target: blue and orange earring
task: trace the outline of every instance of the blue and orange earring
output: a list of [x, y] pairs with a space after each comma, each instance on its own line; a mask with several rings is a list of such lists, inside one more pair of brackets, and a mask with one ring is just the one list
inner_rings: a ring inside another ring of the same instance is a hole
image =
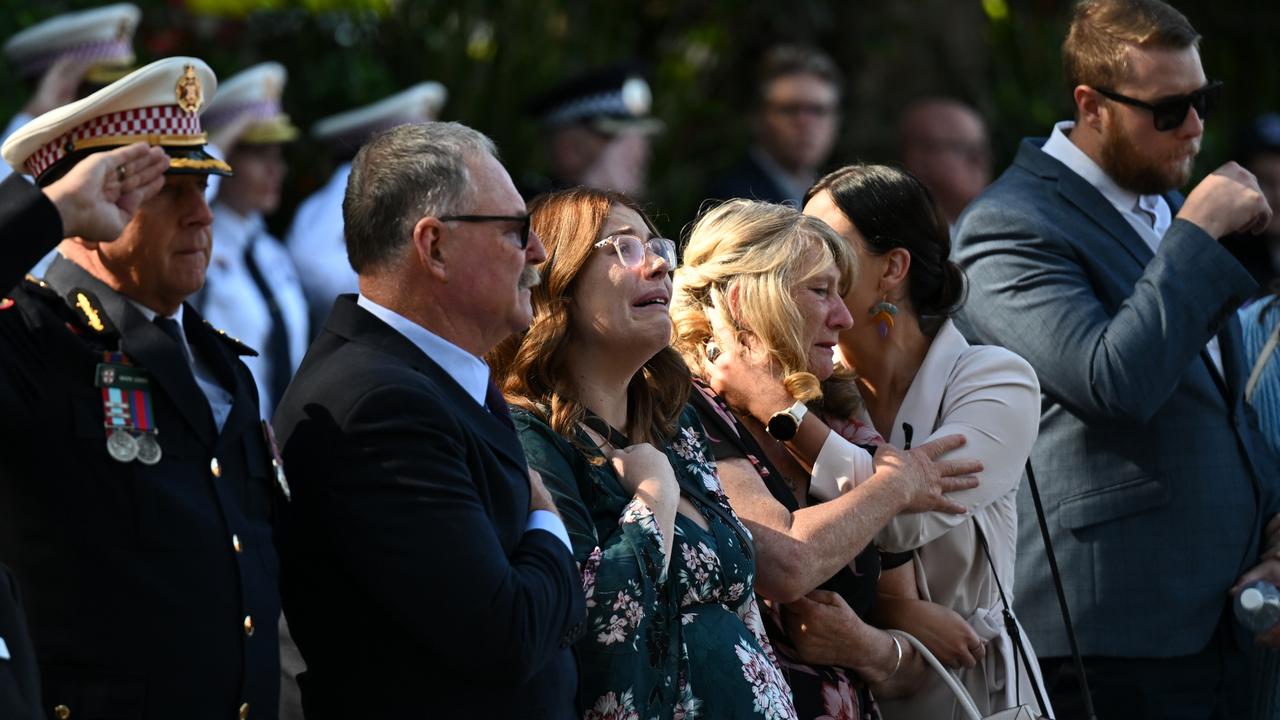
[[870, 310], [873, 320], [877, 325], [877, 329], [878, 335], [882, 338], [887, 338], [889, 331], [894, 327], [894, 318], [898, 311], [898, 307], [887, 300], [887, 295], [883, 300], [877, 304]]

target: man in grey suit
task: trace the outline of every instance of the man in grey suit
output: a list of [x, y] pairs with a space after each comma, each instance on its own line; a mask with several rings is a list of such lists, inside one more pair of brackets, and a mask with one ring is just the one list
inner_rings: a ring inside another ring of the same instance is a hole
[[[1157, 0], [1092, 0], [1077, 4], [1062, 54], [1076, 122], [1058, 123], [1049, 139], [1024, 140], [1013, 165], [960, 218], [954, 254], [970, 280], [970, 295], [959, 320], [971, 341], [1006, 346], [1028, 359], [1038, 373], [1043, 393], [1041, 431], [1032, 455], [1099, 717], [1239, 717], [1248, 693], [1241, 633], [1229, 616], [1229, 600], [1243, 577], [1280, 582], [1280, 477], [1242, 395], [1245, 373], [1235, 308], [1255, 290], [1254, 280], [1216, 240], [1232, 231], [1259, 231], [1272, 215], [1252, 175], [1232, 162], [1214, 171], [1183, 200], [1173, 191], [1187, 182], [1219, 85], [1207, 81], [1197, 51], [1199, 36], [1180, 12]], [[1068, 648], [1030, 497], [1021, 493], [1017, 607], [1041, 659], [1059, 717], [1076, 717], [1079, 705]], [[1280, 646], [1280, 630], [1260, 639]]]

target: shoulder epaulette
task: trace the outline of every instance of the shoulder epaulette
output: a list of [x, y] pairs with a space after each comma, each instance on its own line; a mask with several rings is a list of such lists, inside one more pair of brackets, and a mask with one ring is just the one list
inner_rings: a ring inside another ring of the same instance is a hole
[[206, 320], [204, 320], [205, 326], [224, 342], [231, 347], [233, 351], [238, 355], [255, 357], [259, 355], [257, 351], [240, 340], [228, 334], [224, 331], [214, 326]]

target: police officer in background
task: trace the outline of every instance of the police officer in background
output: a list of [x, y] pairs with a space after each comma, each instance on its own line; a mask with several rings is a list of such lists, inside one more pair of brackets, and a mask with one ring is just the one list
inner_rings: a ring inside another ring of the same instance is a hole
[[[273, 544], [274, 519], [288, 489], [258, 409], [255, 385], [239, 356], [253, 351], [211, 329], [183, 300], [202, 286], [210, 249], [210, 212], [203, 195], [209, 173], [229, 174], [230, 166], [204, 152], [199, 114], [217, 86], [213, 71], [196, 58], [169, 58], [146, 66], [95, 94], [32, 120], [0, 148], [5, 161], [49, 187], [89, 156], [143, 139], [160, 144], [168, 158], [162, 190], [142, 203], [117, 235], [63, 237], [77, 226], [61, 223], [48, 207], [33, 203], [31, 229], [0, 243], [0, 286], [13, 288], [0, 306], [0, 471], [0, 560], [10, 566], [26, 596], [31, 635], [43, 678], [43, 709], [54, 718], [275, 718], [279, 688], [277, 556]], [[60, 240], [58, 256], [41, 282], [20, 274]], [[129, 161], [111, 169], [121, 184], [143, 170], [144, 163]], [[0, 201], [24, 186], [26, 181], [10, 179]]]
[[663, 122], [651, 116], [652, 91], [640, 67], [634, 64], [619, 64], [597, 69], [568, 79], [529, 102], [529, 109], [539, 120], [543, 128], [548, 176], [529, 176], [523, 183], [522, 194], [528, 199], [543, 193], [582, 185], [597, 189], [614, 191], [638, 198], [646, 194], [652, 137], [663, 129]]
[[269, 419], [306, 351], [310, 339], [307, 302], [298, 273], [285, 246], [267, 230], [264, 217], [278, 209], [286, 167], [282, 146], [298, 137], [298, 130], [282, 110], [281, 97], [287, 76], [284, 66], [270, 61], [246, 69], [221, 84], [217, 95], [202, 118], [203, 127], [211, 134], [230, 129], [234, 134], [223, 139], [227, 160], [235, 169], [235, 175], [222, 181], [213, 207], [213, 248], [204, 288], [191, 302], [208, 321], [258, 351], [258, 356], [244, 358], [256, 381], [262, 418]]
[[[2, 142], [35, 117], [89, 94], [120, 78], [132, 69], [134, 60], [133, 37], [141, 17], [141, 10], [131, 3], [119, 3], [102, 7], [57, 15], [35, 24], [10, 37], [3, 46], [4, 54], [17, 75], [27, 80], [31, 90], [30, 97], [20, 112], [11, 119], [0, 138]], [[0, 162], [0, 180], [12, 171]]]
[[324, 118], [314, 125], [311, 134], [316, 140], [329, 146], [337, 165], [328, 182], [299, 205], [286, 238], [286, 244], [301, 277], [310, 309], [311, 326], [317, 329], [323, 327], [338, 294], [358, 292], [357, 276], [348, 259], [344, 232], [343, 201], [353, 158], [366, 139], [376, 132], [403, 124], [431, 121], [437, 118], [447, 99], [447, 91], [441, 83], [431, 81], [421, 83], [371, 104]]

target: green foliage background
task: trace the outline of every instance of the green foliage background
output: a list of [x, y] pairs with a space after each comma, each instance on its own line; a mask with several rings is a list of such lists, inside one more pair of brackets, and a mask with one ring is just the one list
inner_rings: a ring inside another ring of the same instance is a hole
[[[904, 103], [924, 94], [949, 94], [977, 105], [992, 125], [997, 170], [1009, 162], [1020, 136], [1043, 134], [1070, 111], [1069, 96], [1062, 86], [1058, 51], [1070, 6], [1063, 0], [900, 0], [875, 2], [824, 0], [749, 1], [735, 0], [310, 0], [135, 0], [145, 11], [137, 42], [140, 64], [175, 53], [202, 56], [222, 78], [258, 61], [277, 60], [290, 70], [285, 107], [304, 129], [320, 117], [372, 101], [427, 78], [443, 82], [451, 93], [443, 115], [490, 133], [515, 177], [541, 167], [540, 131], [523, 104], [567, 75], [615, 60], [640, 58], [652, 68], [655, 112], [668, 126], [655, 145], [649, 204], [661, 228], [674, 234], [694, 216], [709, 176], [732, 162], [749, 141], [748, 119], [740, 109], [749, 104], [753, 71], [764, 48], [777, 41], [816, 44], [833, 55], [846, 74], [842, 131], [832, 166], [855, 160], [894, 160], [894, 118]], [[1229, 83], [1224, 106], [1209, 124], [1199, 170], [1203, 173], [1229, 157], [1236, 127], [1260, 111], [1280, 109], [1280, 3], [1271, 0], [1185, 1], [1177, 3], [1205, 37], [1202, 49], [1207, 74]], [[289, 148], [291, 167], [284, 207], [271, 222], [280, 230], [301, 198], [324, 182], [333, 164], [325, 149], [304, 140]], [[103, 4], [84, 0], [0, 0], [0, 38], [60, 12]], [[0, 70], [0, 117], [14, 114], [29, 90], [7, 68]]]

